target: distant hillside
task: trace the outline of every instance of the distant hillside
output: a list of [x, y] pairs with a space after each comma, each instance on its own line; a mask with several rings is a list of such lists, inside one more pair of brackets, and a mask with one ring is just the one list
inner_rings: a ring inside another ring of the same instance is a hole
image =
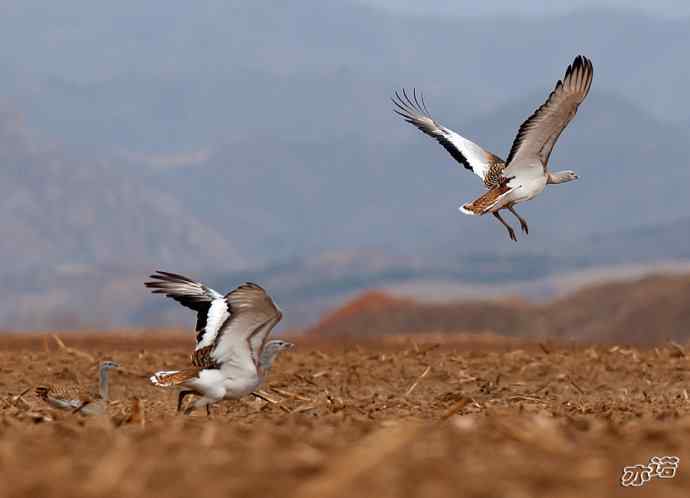
[[[463, 216], [457, 206], [483, 193], [480, 180], [457, 165], [444, 149], [393, 115], [384, 99], [380, 112], [390, 113], [388, 126], [406, 133], [405, 143], [383, 142], [375, 144], [355, 137], [327, 142], [294, 142], [277, 139], [267, 143], [263, 137], [237, 142], [214, 151], [206, 162], [189, 167], [158, 170], [149, 181], [185, 201], [191, 212], [221, 232], [229, 232], [240, 249], [268, 261], [313, 257], [327, 250], [355, 250], [361, 248], [396, 248], [388, 251], [406, 255], [426, 253], [431, 259], [461, 257], [486, 251], [512, 254], [527, 251], [544, 251], [558, 258], [559, 242], [573, 243], [591, 234], [616, 232], [650, 224], [671, 221], [690, 212], [690, 199], [685, 193], [685, 185], [690, 183], [690, 151], [687, 147], [688, 131], [654, 120], [630, 102], [595, 89], [557, 145], [550, 162], [553, 169], [576, 169], [581, 179], [571, 184], [549, 187], [541, 197], [519, 209], [530, 221], [530, 237], [521, 236], [518, 244], [509, 243], [504, 230], [494, 219]], [[437, 119], [483, 144], [495, 153], [506, 156], [517, 127], [545, 97], [546, 91], [520, 100], [464, 127], [458, 103], [445, 110], [432, 96], [427, 99], [430, 106], [439, 107]]]
[[671, 277], [649, 277], [637, 281], [593, 286], [543, 305], [529, 304], [523, 301], [471, 301], [442, 304], [426, 304], [379, 294], [364, 294], [325, 317], [306, 333], [331, 337], [340, 336], [368, 337], [389, 334], [452, 333], [494, 333], [514, 337], [563, 338], [582, 340], [620, 342], [658, 343], [670, 340], [686, 341], [690, 336], [690, 275]]
[[6, 3], [0, 21], [0, 70], [4, 82], [1, 96], [15, 98], [42, 130], [73, 144], [89, 143], [117, 150], [171, 154], [257, 136], [303, 141], [331, 141], [340, 137], [396, 136], [387, 128], [389, 115], [377, 111], [395, 86], [414, 85], [435, 96], [434, 110], [457, 106], [462, 125], [515, 99], [552, 83], [577, 52], [591, 55], [596, 66], [595, 89], [619, 92], [657, 117], [682, 122], [687, 119], [689, 76], [680, 63], [690, 51], [686, 20], [654, 17], [636, 9], [586, 9], [555, 16], [519, 16], [491, 7], [492, 16], [453, 17], [424, 4], [424, 16], [409, 16], [373, 8], [360, 1], [282, 3], [273, 1], [207, 0], [202, 7], [184, 2], [169, 2], [163, 16], [158, 5], [126, 0], [103, 6], [84, 0], [59, 3], [42, 0], [27, 0]]
[[64, 271], [68, 273], [105, 272], [109, 268], [136, 268], [145, 265], [185, 267], [198, 264], [198, 260], [228, 268], [237, 268], [249, 262], [228, 241], [189, 212], [180, 201], [170, 194], [142, 184], [141, 177], [134, 171], [106, 160], [76, 156], [73, 150], [52, 144], [26, 128], [19, 114], [5, 112], [0, 114], [0, 223], [4, 235], [0, 243], [0, 259], [5, 262], [0, 277], [23, 276], [27, 287], [40, 279], [40, 272]]

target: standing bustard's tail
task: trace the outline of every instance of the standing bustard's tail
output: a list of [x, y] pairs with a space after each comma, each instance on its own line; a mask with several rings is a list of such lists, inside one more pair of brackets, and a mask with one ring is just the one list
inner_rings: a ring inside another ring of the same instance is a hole
[[149, 379], [151, 383], [159, 387], [170, 387], [178, 385], [197, 376], [201, 369], [202, 368], [187, 368], [187, 369], [171, 371], [160, 371], [153, 374]]

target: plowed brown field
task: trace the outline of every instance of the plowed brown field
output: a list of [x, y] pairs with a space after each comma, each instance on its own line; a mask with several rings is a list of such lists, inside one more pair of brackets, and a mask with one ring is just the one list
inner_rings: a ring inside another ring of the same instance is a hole
[[[263, 390], [275, 403], [251, 399], [217, 404], [210, 419], [202, 412], [186, 417], [175, 414], [176, 393], [149, 385], [145, 377], [155, 369], [187, 366], [190, 336], [144, 335], [75, 336], [67, 334], [61, 336], [69, 349], [58, 348], [53, 338], [0, 336], [0, 496], [53, 497], [101, 496], [106, 497], [352, 497], [615, 497], [620, 496], [689, 497], [690, 491], [690, 359], [679, 345], [645, 349], [610, 346], [537, 345], [492, 339], [438, 344], [410, 339], [359, 345], [296, 339], [297, 349], [280, 357]], [[90, 418], [49, 409], [30, 391], [20, 399], [15, 395], [40, 383], [62, 381], [95, 384], [97, 360], [113, 358], [124, 367], [112, 373], [110, 416]], [[624, 466], [647, 463], [652, 456], [678, 455], [680, 463], [675, 479], [654, 478], [638, 489], [619, 485]], [[135, 397], [140, 399], [143, 415], [127, 422]]]

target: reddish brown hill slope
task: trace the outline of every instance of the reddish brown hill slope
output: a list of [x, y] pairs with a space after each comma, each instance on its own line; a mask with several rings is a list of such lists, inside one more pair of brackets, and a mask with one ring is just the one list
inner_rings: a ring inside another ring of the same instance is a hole
[[326, 336], [347, 336], [370, 337], [385, 334], [492, 332], [507, 336], [530, 337], [558, 337], [602, 341], [627, 341], [652, 343], [670, 340], [680, 341], [690, 338], [690, 275], [677, 276], [656, 276], [628, 282], [603, 284], [586, 288], [568, 296], [546, 304], [531, 304], [503, 301], [468, 301], [440, 304], [423, 303], [393, 297], [380, 292], [368, 292], [323, 318], [308, 334]]

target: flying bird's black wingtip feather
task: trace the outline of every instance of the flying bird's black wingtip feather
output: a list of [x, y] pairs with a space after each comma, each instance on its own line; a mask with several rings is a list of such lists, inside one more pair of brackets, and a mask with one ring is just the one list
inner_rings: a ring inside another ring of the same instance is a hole
[[427, 106], [424, 99], [423, 93], [420, 92], [420, 96], [423, 107], [425, 112], [427, 116], [431, 117], [431, 114], [427, 107]]
[[[416, 107], [420, 112], [423, 112], [422, 106], [420, 104], [417, 95], [416, 89], [413, 88], [413, 96]], [[421, 93], [420, 91], [420, 95], [421, 97]]]
[[187, 281], [188, 279], [185, 277], [179, 274], [174, 273], [160, 270], [158, 270], [157, 273], [163, 276], [171, 279]]

